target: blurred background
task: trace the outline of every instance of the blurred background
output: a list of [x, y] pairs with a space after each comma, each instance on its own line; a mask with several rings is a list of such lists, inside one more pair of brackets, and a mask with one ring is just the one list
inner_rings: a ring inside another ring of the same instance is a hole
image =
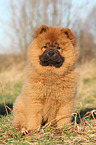
[[[44, 24], [47, 25], [66, 27], [70, 28], [74, 32], [76, 36], [79, 49], [80, 53], [78, 64], [78, 72], [80, 72], [78, 79], [77, 95], [75, 102], [75, 111], [88, 110], [96, 108], [96, 0], [0, 0], [0, 110], [0, 114], [6, 114], [6, 111], [4, 110], [5, 106], [12, 108], [14, 102], [16, 98], [20, 93], [25, 79], [25, 73], [27, 62], [27, 49], [29, 45], [33, 38], [32, 37], [34, 32], [36, 28]], [[9, 127], [8, 130], [9, 132]]]
[[80, 54], [79, 61], [83, 60], [84, 61], [88, 59], [89, 60], [96, 57], [96, 0], [92, 1], [93, 0], [78, 0], [80, 1], [72, 0], [22, 0], [0, 0], [0, 55], [1, 57], [5, 57], [5, 55], [9, 56], [14, 55], [15, 58], [18, 55], [22, 56], [25, 60], [28, 46], [32, 40], [32, 36], [36, 28], [43, 24], [55, 26], [67, 27], [71, 29], [75, 34], [77, 38], [77, 42], [80, 50]]

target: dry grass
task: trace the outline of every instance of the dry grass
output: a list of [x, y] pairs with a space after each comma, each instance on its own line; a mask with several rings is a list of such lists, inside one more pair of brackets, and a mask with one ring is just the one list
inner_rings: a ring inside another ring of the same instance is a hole
[[78, 84], [78, 88], [76, 100], [75, 105], [76, 105], [75, 107], [79, 109], [79, 110], [84, 109], [88, 107], [88, 108], [92, 107], [96, 107], [96, 59], [92, 60], [90, 62], [86, 61], [86, 62], [80, 65], [79, 63], [78, 69], [80, 73], [79, 78]]
[[[43, 144], [41, 145], [49, 144], [47, 145], [56, 144], [63, 144], [67, 145], [69, 144], [73, 145], [76, 144], [95, 145], [96, 143], [96, 64], [96, 59], [93, 60], [89, 62], [87, 61], [83, 63], [78, 65], [78, 69], [80, 73], [77, 95], [75, 102], [75, 108], [73, 116], [74, 116], [74, 121], [71, 125], [65, 126], [65, 125], [60, 129], [56, 128], [52, 128], [51, 129], [50, 124], [47, 124], [41, 128], [37, 131], [29, 134], [22, 134], [21, 129], [17, 129], [12, 126], [12, 120], [13, 118], [12, 113], [7, 112], [8, 114], [6, 117], [4, 114], [11, 109], [12, 109], [12, 105], [16, 97], [20, 92], [25, 78], [25, 71], [26, 61], [18, 59], [18, 55], [14, 60], [14, 56], [12, 59], [10, 56], [6, 59], [9, 60], [5, 62], [4, 57], [2, 57], [2, 61], [3, 61], [0, 65], [0, 114], [2, 114], [0, 118], [0, 144], [26, 144], [24, 145], [31, 144]], [[5, 103], [6, 110], [5, 111], [4, 106], [4, 101]], [[78, 122], [79, 124], [76, 123]]]

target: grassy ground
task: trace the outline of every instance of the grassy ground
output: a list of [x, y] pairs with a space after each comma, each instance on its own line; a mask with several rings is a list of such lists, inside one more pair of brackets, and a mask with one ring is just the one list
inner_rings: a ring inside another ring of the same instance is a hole
[[34, 145], [35, 144], [40, 144], [45, 145], [45, 144], [49, 145], [58, 144], [62, 144], [69, 145], [69, 144], [73, 145], [82, 144], [95, 145], [96, 143], [96, 60], [92, 60], [92, 61], [84, 63], [83, 64], [78, 66], [78, 70], [80, 71], [80, 75], [78, 83], [78, 87], [77, 96], [75, 102], [75, 109], [73, 114], [74, 118], [72, 125], [64, 126], [60, 129], [56, 128], [52, 128], [51, 129], [50, 124], [47, 124], [37, 131], [29, 134], [24, 135], [21, 130], [22, 129], [17, 129], [12, 126], [12, 118], [13, 120], [12, 111], [12, 107], [13, 103], [20, 92], [24, 81], [25, 67], [26, 63], [22, 61], [22, 63], [14, 63], [14, 66], [13, 64], [8, 66], [8, 63], [6, 66], [6, 70], [4, 67], [5, 63], [0, 71], [0, 144], [23, 144], [25, 145], [30, 144]]

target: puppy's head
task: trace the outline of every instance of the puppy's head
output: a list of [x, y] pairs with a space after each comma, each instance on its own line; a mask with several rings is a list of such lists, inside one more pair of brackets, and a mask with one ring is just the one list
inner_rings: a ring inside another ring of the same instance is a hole
[[44, 25], [42, 26], [36, 30], [33, 37], [35, 38], [29, 47], [28, 55], [31, 65], [32, 63], [33, 69], [34, 69], [40, 73], [45, 73], [52, 72], [57, 74], [60, 75], [64, 74], [67, 71], [73, 68], [75, 64], [77, 57], [78, 52], [77, 50], [77, 46], [75, 40], [75, 38], [72, 32], [68, 29], [67, 28], [53, 27], [50, 26], [48, 27]]

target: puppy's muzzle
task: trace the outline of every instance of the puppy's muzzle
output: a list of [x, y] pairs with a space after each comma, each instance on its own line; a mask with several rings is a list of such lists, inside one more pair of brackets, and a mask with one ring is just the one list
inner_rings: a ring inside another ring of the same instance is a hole
[[52, 50], [51, 50], [47, 53], [48, 57], [54, 57], [55, 56], [55, 52]]
[[64, 60], [64, 57], [61, 56], [59, 52], [59, 51], [54, 48], [52, 49], [49, 48], [45, 50], [42, 55], [39, 56], [40, 64], [43, 66], [52, 66], [59, 67], [63, 64]]

